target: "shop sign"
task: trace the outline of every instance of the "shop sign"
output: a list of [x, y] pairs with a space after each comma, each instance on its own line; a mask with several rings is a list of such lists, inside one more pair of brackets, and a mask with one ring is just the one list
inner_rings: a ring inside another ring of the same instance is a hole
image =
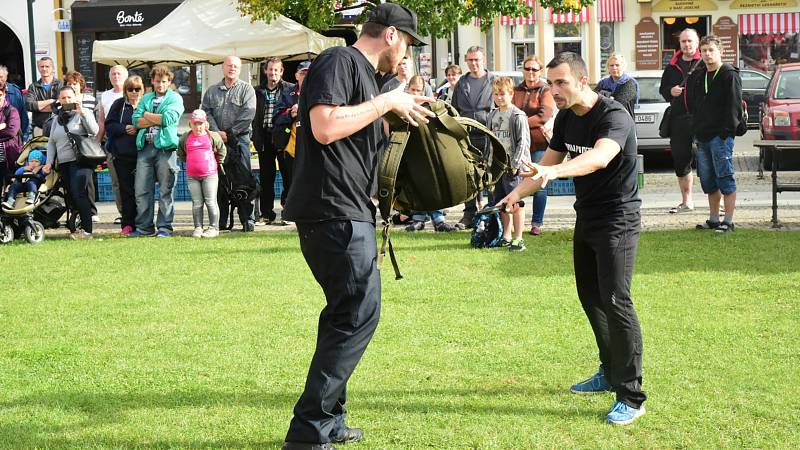
[[720, 38], [722, 49], [722, 62], [736, 66], [738, 59], [738, 26], [730, 17], [724, 16], [718, 19], [716, 23], [712, 27], [712, 33]]
[[114, 5], [98, 2], [85, 4], [78, 2], [72, 3], [72, 30], [77, 31], [107, 31], [128, 30], [135, 32], [152, 27], [164, 18], [180, 4], [180, 0], [154, 0], [147, 2], [130, 1], [131, 5], [122, 6], [118, 4]]
[[62, 33], [66, 33], [71, 32], [71, 21], [66, 19], [61, 20], [56, 20], [52, 22], [53, 27], [53, 31]]
[[129, 13], [124, 10], [120, 10], [116, 15], [116, 21], [120, 28], [138, 27], [142, 27], [144, 20], [145, 22], [143, 13], [137, 10], [132, 13]]
[[650, 17], [643, 17], [635, 27], [636, 66], [636, 70], [656, 70], [661, 69], [660, 48], [660, 37], [658, 24]]
[[798, 0], [733, 0], [730, 5], [730, 9], [750, 9], [773, 8], [790, 8], [796, 10], [798, 6]]
[[652, 12], [673, 12], [684, 13], [694, 11], [713, 11], [718, 9], [716, 3], [711, 0], [661, 0], [653, 6]]

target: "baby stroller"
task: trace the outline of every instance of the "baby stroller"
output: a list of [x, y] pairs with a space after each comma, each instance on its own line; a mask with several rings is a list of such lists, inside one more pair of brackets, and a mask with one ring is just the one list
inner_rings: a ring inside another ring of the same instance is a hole
[[[69, 212], [69, 207], [62, 180], [54, 168], [45, 178], [38, 188], [32, 204], [27, 204], [25, 194], [18, 194], [12, 208], [7, 208], [4, 204], [0, 209], [0, 243], [10, 243], [17, 237], [23, 237], [30, 243], [35, 244], [43, 241], [45, 237], [44, 229], [58, 227], [58, 221], [66, 211], [68, 226], [77, 227], [75, 215]], [[20, 167], [26, 164], [30, 151], [38, 150], [46, 154], [48, 138], [43, 136], [31, 138], [24, 146], [16, 162]], [[11, 175], [2, 180], [2, 198], [6, 197], [8, 189], [13, 181], [32, 177], [30, 175]]]

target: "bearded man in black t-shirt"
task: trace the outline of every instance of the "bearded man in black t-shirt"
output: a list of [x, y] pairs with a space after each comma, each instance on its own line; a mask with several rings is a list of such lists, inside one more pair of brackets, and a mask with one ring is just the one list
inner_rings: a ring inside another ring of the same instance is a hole
[[294, 409], [294, 414], [283, 446], [284, 450], [322, 450], [332, 448], [330, 442], [355, 442], [363, 437], [360, 429], [348, 427], [345, 422], [346, 384], [372, 337], [379, 319], [381, 294], [380, 275], [377, 269], [376, 210], [371, 198], [376, 182], [379, 145], [383, 138], [382, 116], [391, 110], [414, 126], [435, 115], [420, 104], [435, 99], [404, 93], [402, 87], [381, 95], [376, 80], [376, 71], [393, 72], [409, 46], [425, 44], [417, 33], [416, 14], [407, 8], [391, 3], [384, 3], [373, 8], [357, 42], [351, 47], [336, 47], [323, 51], [311, 65], [299, 98], [300, 135], [297, 141], [294, 182], [287, 197], [283, 218], [296, 222], [303, 256], [325, 295], [327, 304], [320, 314], [316, 348], [307, 377], [304, 391]]
[[[573, 244], [575, 278], [579, 298], [593, 330], [599, 350], [600, 368], [592, 377], [571, 387], [573, 394], [591, 394], [612, 391], [616, 392], [616, 401], [606, 416], [606, 422], [621, 425], [629, 424], [645, 413], [644, 403], [646, 396], [642, 389], [642, 339], [640, 327], [630, 294], [632, 276], [640, 230], [640, 200], [636, 178], [636, 162], [637, 148], [633, 120], [622, 105], [611, 99], [599, 96], [589, 88], [585, 62], [577, 55], [566, 51], [548, 63], [547, 77], [556, 106], [561, 110], [555, 120], [552, 139], [541, 162], [528, 164], [532, 171], [523, 183], [501, 201], [509, 212], [519, 207], [517, 202], [546, 186], [547, 182], [560, 177], [574, 177], [576, 196], [575, 208], [577, 215]], [[568, 152], [571, 160], [564, 161]]]

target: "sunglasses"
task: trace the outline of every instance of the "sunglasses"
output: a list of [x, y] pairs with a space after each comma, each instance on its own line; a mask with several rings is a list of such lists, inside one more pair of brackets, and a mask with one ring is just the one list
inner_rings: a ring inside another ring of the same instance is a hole
[[541, 70], [542, 69], [537, 68], [527, 67], [525, 67], [524, 70], [530, 72], [537, 72]]
[[127, 92], [139, 92], [143, 89], [140, 87], [135, 87], [131, 88], [127, 88]]

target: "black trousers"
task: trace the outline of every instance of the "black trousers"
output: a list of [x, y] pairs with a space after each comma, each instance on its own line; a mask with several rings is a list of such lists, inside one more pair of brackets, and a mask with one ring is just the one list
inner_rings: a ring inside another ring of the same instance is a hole
[[304, 391], [295, 406], [294, 413], [286, 438], [287, 442], [326, 443], [342, 436], [345, 430], [346, 400], [346, 384], [375, 332], [379, 320], [381, 291], [380, 276], [377, 266], [377, 247], [374, 223], [352, 221], [332, 221], [312, 224], [297, 224], [302, 254], [316, 280], [322, 288], [327, 302], [319, 317], [316, 347], [307, 376]]
[[642, 337], [639, 323], [630, 294], [632, 277], [641, 225], [639, 212], [624, 214], [610, 214], [599, 219], [585, 220], [578, 216], [574, 234], [574, 266], [578, 296], [594, 333], [599, 351], [599, 357], [607, 379], [616, 392], [617, 400], [639, 409], [647, 396], [642, 390]]
[[118, 157], [114, 159], [114, 167], [116, 171], [118, 181], [121, 209], [121, 228], [127, 226], [135, 227], [135, 219], [137, 211], [135, 193], [135, 180], [136, 160], [123, 159]]
[[687, 175], [691, 172], [694, 159], [694, 146], [692, 130], [692, 116], [687, 114], [681, 115], [672, 115], [670, 119], [670, 140], [671, 154], [673, 161], [674, 171], [679, 178]]
[[91, 184], [93, 176], [93, 168], [85, 167], [74, 161], [72, 162], [60, 163], [58, 169], [59, 173], [64, 179], [69, 195], [73, 202], [73, 207], [77, 209], [81, 220], [81, 226], [85, 232], [92, 233], [93, 229], [91, 205], [89, 198], [89, 187]]
[[[260, 205], [260, 217], [272, 220], [276, 220], [276, 215], [273, 210], [275, 198], [274, 189], [274, 183], [276, 175], [276, 159], [278, 162], [278, 167], [284, 177], [287, 170], [284, 163], [283, 152], [275, 148], [272, 141], [272, 130], [258, 130], [253, 133], [261, 133], [259, 139], [254, 140], [254, 145], [256, 149], [259, 162], [260, 182], [261, 191], [259, 199]], [[285, 204], [285, 195], [281, 195], [281, 204]], [[284, 180], [284, 192], [286, 192], [286, 184]]]

